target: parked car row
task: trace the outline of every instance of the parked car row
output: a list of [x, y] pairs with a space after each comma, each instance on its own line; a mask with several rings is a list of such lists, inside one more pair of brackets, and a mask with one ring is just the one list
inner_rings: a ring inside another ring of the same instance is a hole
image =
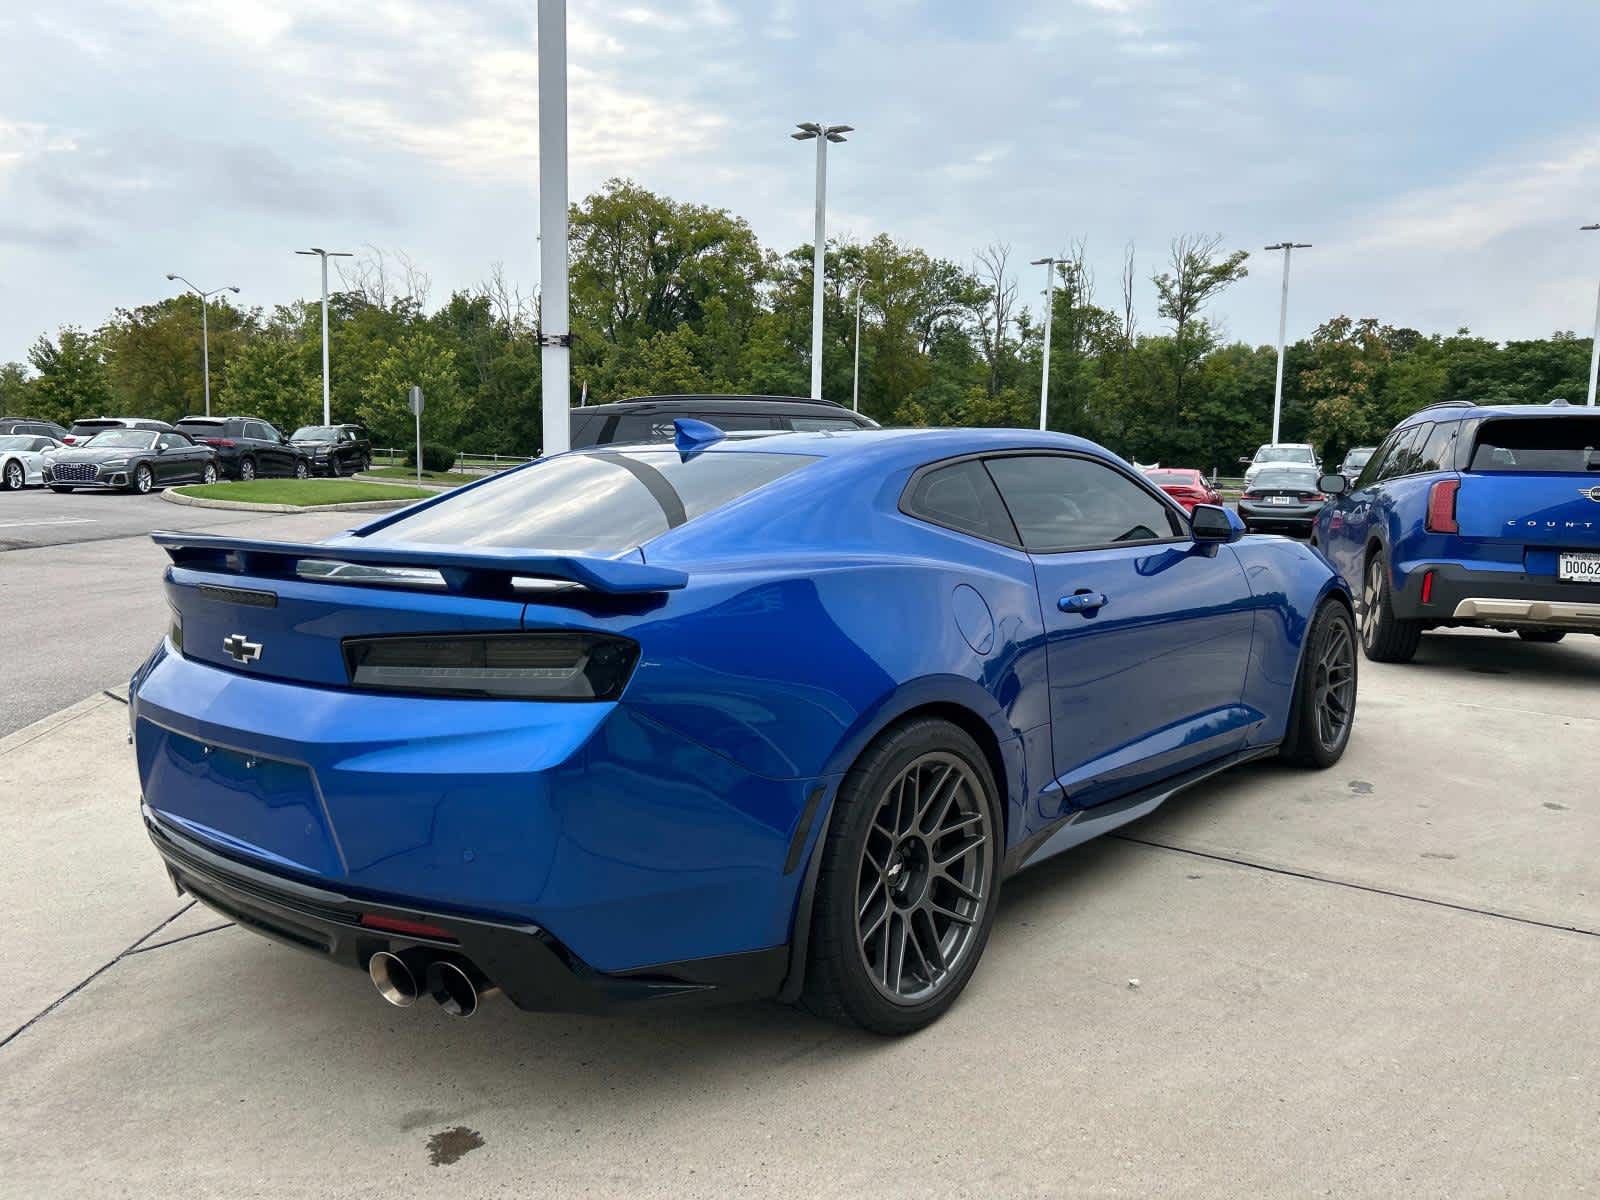
[[0, 489], [13, 490], [28, 486], [46, 486], [56, 492], [90, 489], [145, 492], [172, 484], [214, 481], [222, 477], [244, 480], [266, 477], [304, 478], [313, 474], [340, 476], [369, 468], [373, 448], [364, 428], [356, 425], [305, 426], [287, 438], [268, 422], [252, 417], [186, 417], [175, 426], [160, 420], [132, 417], [103, 417], [76, 421], [68, 430], [53, 422], [21, 418], [0, 418]]

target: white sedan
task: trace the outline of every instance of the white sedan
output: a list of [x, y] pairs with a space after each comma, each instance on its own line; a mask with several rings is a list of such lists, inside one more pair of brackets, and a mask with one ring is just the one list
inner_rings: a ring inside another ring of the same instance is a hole
[[0, 435], [0, 490], [18, 490], [26, 486], [38, 486], [43, 484], [42, 470], [48, 454], [64, 448], [62, 443], [50, 437], [31, 435]]

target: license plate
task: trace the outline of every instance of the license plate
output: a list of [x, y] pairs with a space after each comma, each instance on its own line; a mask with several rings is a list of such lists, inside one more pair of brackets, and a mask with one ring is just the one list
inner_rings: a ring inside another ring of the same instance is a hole
[[1287, 496], [1271, 496], [1266, 498], [1268, 504], [1279, 505], [1288, 505], [1292, 503], [1292, 498]]
[[1600, 556], [1562, 553], [1558, 558], [1558, 578], [1562, 581], [1593, 583], [1600, 584]]

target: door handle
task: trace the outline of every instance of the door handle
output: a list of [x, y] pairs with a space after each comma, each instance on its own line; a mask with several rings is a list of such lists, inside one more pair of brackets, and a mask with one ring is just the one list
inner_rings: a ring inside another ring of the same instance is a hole
[[1081, 589], [1072, 595], [1058, 598], [1058, 609], [1064, 613], [1077, 613], [1085, 615], [1091, 615], [1107, 604], [1109, 599], [1103, 594], [1092, 592], [1086, 589]]

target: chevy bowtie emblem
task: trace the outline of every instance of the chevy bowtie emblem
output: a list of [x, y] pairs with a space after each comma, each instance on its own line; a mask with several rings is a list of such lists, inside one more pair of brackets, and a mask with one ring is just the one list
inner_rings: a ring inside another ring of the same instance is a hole
[[226, 653], [240, 663], [247, 663], [259, 660], [262, 653], [262, 644], [250, 642], [243, 634], [236, 633], [224, 639], [223, 648]]
[[1585, 489], [1580, 489], [1579, 494], [1594, 502], [1600, 503], [1600, 486], [1596, 486]]

